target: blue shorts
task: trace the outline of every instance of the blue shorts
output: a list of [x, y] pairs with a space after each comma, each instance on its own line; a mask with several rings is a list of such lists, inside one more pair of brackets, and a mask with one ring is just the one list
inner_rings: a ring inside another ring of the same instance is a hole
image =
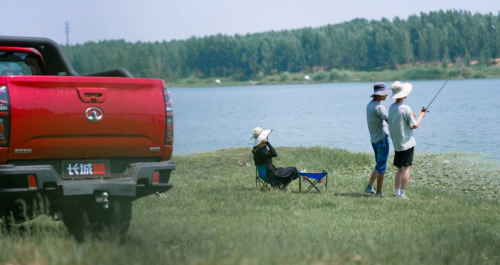
[[375, 169], [379, 172], [377, 173], [383, 174], [386, 172], [388, 156], [389, 154], [389, 140], [387, 136], [385, 139], [376, 143], [372, 143], [372, 146], [375, 154], [375, 158], [376, 164]]

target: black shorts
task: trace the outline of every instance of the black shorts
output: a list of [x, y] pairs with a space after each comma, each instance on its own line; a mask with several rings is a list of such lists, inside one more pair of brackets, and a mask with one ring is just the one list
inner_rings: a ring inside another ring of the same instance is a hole
[[397, 151], [395, 152], [394, 161], [393, 165], [399, 168], [403, 167], [407, 167], [412, 166], [413, 157], [414, 153], [414, 147], [411, 148], [404, 151]]

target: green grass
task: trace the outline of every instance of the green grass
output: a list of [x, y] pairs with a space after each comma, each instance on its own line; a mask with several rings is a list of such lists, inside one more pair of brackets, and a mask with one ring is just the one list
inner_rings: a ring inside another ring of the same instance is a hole
[[0, 238], [0, 264], [444, 264], [500, 264], [500, 232], [498, 225], [500, 218], [500, 203], [497, 197], [499, 188], [498, 182], [499, 162], [480, 155], [416, 153], [408, 191], [409, 201], [392, 198], [395, 168], [390, 165], [385, 184], [386, 198], [366, 198], [361, 195], [373, 167], [372, 154], [349, 152], [345, 150], [318, 147], [304, 148], [277, 147], [280, 156], [274, 161], [277, 166], [307, 167], [309, 172], [326, 169], [329, 173], [329, 190], [327, 194], [299, 194], [297, 180], [291, 186], [292, 193], [276, 191], [267, 192], [255, 190], [254, 169], [249, 149], [233, 149], [174, 157], [177, 168], [171, 179], [175, 187], [163, 196], [151, 196], [135, 201], [132, 222], [128, 237], [123, 242], [92, 240], [79, 244], [68, 236], [62, 224], [46, 217], [37, 219], [25, 225], [27, 232], [22, 235], [18, 233], [2, 234]]
[[231, 77], [222, 77], [200, 78], [192, 76], [182, 79], [167, 81], [167, 87], [194, 87], [215, 86], [215, 80], [220, 78], [221, 82], [220, 86], [232, 86], [257, 85], [290, 84], [304, 84], [304, 75], [309, 75], [312, 83], [347, 82], [367, 82], [389, 80], [428, 80], [447, 79], [451, 73], [453, 79], [488, 78], [500, 78], [500, 67], [491, 66], [491, 67], [476, 66], [472, 67], [463, 67], [459, 69], [452, 67], [445, 69], [434, 66], [429, 67], [420, 67], [404, 68], [395, 70], [365, 71], [353, 71], [333, 69], [329, 71], [325, 71], [321, 70], [314, 73], [310, 72], [289, 73], [285, 72], [280, 74], [266, 75], [250, 80], [241, 81]]

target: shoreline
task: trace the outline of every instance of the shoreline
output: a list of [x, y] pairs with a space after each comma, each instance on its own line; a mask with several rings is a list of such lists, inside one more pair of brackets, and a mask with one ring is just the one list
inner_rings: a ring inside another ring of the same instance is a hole
[[[356, 71], [332, 69], [328, 71], [305, 72], [291, 73], [286, 72], [278, 74], [266, 75], [261, 75], [252, 79], [244, 80], [235, 80], [234, 76], [224, 77], [208, 77], [202, 78], [192, 75], [188, 77], [171, 81], [165, 80], [167, 87], [172, 88], [195, 87], [226, 87], [237, 86], [270, 85], [303, 84], [347, 83], [354, 82], [370, 82], [388, 80], [411, 80], [415, 81], [424, 80], [442, 80], [452, 76], [451, 80], [482, 79], [491, 79], [500, 78], [500, 66], [483, 67], [479, 66], [472, 67], [449, 68], [445, 69], [440, 67], [416, 67], [393, 70], [372, 71], [368, 72], [364, 71]], [[309, 75], [309, 80], [304, 78]], [[215, 80], [221, 81], [216, 84]]]
[[[482, 161], [491, 161], [500, 162], [500, 155], [496, 155], [482, 152], [453, 151], [448, 152], [444, 152], [430, 151], [421, 150], [419, 151], [415, 151], [415, 154], [426, 155], [447, 155], [454, 156], [452, 155], [469, 156], [470, 158], [479, 157], [483, 157]], [[186, 153], [176, 153], [174, 146], [173, 157], [185, 157], [194, 155], [198, 155], [212, 153], [229, 151], [237, 149], [246, 149], [251, 150], [251, 147], [237, 147], [223, 148], [211, 150], [198, 151], [194, 151]], [[372, 155], [373, 152], [369, 150], [351, 150], [344, 148], [338, 147], [320, 146], [317, 145], [313, 146], [277, 146], [274, 148], [314, 148], [337, 149], [346, 151], [352, 153], [356, 153], [367, 154]], [[392, 154], [395, 151], [391, 150]]]
[[[441, 153], [420, 152], [416, 151], [410, 180], [411, 186], [438, 188], [448, 192], [457, 192], [467, 194], [471, 193], [490, 198], [500, 198], [500, 191], [494, 187], [500, 183], [500, 178], [496, 175], [490, 173], [500, 171], [500, 159], [495, 159], [492, 155], [481, 153], [467, 153], [463, 152]], [[373, 153], [366, 151], [350, 151], [345, 149], [316, 146], [312, 147], [287, 147], [279, 146], [275, 147], [280, 155], [274, 159], [275, 166], [279, 167], [294, 166], [298, 168], [306, 167], [311, 172], [318, 170], [329, 169], [333, 175], [348, 176], [363, 181], [367, 181], [374, 166]], [[195, 159], [211, 161], [219, 157], [233, 156], [238, 162], [238, 166], [250, 169], [254, 167], [252, 155], [249, 148], [239, 147], [185, 155], [174, 155], [172, 161], [189, 161]], [[391, 152], [388, 159], [386, 177], [389, 184], [393, 181], [397, 168], [392, 165], [395, 152]], [[226, 167], [235, 166], [227, 162], [217, 162], [217, 166]]]

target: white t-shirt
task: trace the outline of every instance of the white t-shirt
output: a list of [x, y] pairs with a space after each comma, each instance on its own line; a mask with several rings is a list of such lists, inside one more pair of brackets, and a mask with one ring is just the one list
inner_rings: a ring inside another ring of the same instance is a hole
[[389, 108], [389, 130], [390, 134], [394, 147], [395, 151], [404, 151], [414, 147], [416, 143], [411, 126], [416, 125], [416, 121], [412, 114], [412, 111], [410, 107], [401, 103], [393, 103]]
[[384, 123], [384, 120], [388, 119], [388, 115], [386, 110], [384, 106], [377, 101], [372, 100], [368, 104], [366, 110], [367, 122], [370, 135], [370, 139], [372, 143], [377, 143], [381, 141], [386, 138], [389, 134], [387, 127]]

